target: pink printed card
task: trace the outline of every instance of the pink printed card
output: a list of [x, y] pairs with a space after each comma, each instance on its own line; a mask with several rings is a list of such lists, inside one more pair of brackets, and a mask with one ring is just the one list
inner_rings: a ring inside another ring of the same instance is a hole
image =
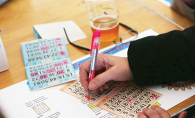
[[59, 84], [77, 79], [76, 73], [75, 72], [71, 61], [69, 57], [67, 48], [63, 38], [59, 37], [60, 38], [45, 39], [41, 39], [33, 41], [27, 42], [21, 44], [25, 68], [27, 76], [29, 87], [31, 91], [40, 89]]

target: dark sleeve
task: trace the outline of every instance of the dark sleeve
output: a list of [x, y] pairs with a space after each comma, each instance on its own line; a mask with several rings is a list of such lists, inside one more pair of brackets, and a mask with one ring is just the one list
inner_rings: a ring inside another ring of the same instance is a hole
[[195, 79], [195, 26], [193, 26], [183, 31], [179, 31], [175, 30], [164, 34], [161, 34], [157, 36], [151, 36], [131, 42], [128, 51], [128, 55], [129, 65], [133, 74], [134, 78], [134, 80], [137, 84], [141, 86], [144, 85], [148, 85], [161, 83], [166, 82], [180, 81], [183, 80]]

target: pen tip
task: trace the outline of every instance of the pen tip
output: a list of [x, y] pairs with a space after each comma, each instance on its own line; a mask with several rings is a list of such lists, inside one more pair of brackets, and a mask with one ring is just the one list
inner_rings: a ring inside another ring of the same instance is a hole
[[88, 95], [87, 97], [88, 101], [90, 99], [90, 95]]

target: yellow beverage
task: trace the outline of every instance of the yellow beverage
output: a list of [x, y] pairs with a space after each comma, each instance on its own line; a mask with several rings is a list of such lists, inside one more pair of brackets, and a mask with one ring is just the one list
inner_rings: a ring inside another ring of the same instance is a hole
[[90, 21], [90, 24], [93, 32], [97, 31], [95, 30], [100, 30], [101, 32], [101, 39], [102, 43], [104, 41], [113, 41], [113, 39], [117, 39], [118, 38], [119, 24], [119, 18], [117, 17], [115, 17], [111, 15], [101, 15], [103, 16], [99, 16]]

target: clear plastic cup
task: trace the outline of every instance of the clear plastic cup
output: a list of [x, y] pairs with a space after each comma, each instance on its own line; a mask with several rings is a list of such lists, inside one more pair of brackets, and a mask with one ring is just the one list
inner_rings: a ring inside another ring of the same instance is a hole
[[101, 42], [108, 41], [112, 41], [118, 38], [119, 24], [119, 9], [118, 11], [119, 5], [119, 0], [85, 0], [86, 4], [87, 4], [89, 20], [90, 20], [90, 25], [93, 33], [94, 32], [97, 30], [100, 30], [101, 32]]

